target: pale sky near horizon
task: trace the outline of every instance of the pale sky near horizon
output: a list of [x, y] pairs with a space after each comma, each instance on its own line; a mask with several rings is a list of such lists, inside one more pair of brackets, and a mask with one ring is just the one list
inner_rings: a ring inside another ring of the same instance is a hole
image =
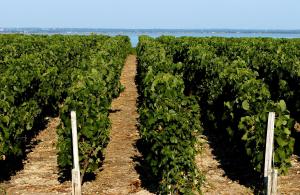
[[193, 29], [225, 28], [246, 29], [300, 29], [300, 0], [200, 0], [118, 0], [1, 0], [0, 7], [0, 27], [41, 27], [45, 28], [54, 27], [100, 28], [177, 28], [182, 29], [186, 28]]

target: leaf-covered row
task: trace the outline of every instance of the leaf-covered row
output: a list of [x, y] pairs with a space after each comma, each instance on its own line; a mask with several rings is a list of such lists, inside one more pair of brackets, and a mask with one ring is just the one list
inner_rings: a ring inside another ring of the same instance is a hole
[[285, 102], [290, 105], [294, 97], [291, 94], [297, 93], [298, 88], [288, 87], [295, 84], [290, 82], [292, 76], [296, 82], [295, 76], [299, 68], [299, 50], [297, 50], [299, 40], [246, 38], [237, 39], [233, 38], [187, 38], [161, 37], [157, 40], [165, 45], [168, 55], [172, 57], [174, 62], [180, 62], [184, 63], [184, 77], [186, 88], [186, 93], [194, 94], [198, 97], [202, 110], [205, 110], [204, 116], [213, 128], [221, 131], [225, 129], [233, 144], [242, 145], [253, 167], [256, 171], [261, 172], [263, 167], [267, 120], [268, 112], [276, 111], [275, 137], [275, 166], [279, 168], [280, 172], [286, 172], [290, 164], [290, 157], [293, 152], [294, 140], [291, 136], [291, 130], [293, 125], [293, 121], [287, 108], [294, 109], [292, 106], [287, 107]]
[[[81, 161], [92, 161], [86, 154], [86, 150], [93, 150], [94, 155], [107, 144], [109, 127], [108, 112], [112, 98], [117, 96], [122, 88], [119, 79], [124, 60], [130, 48], [130, 43], [128, 37], [112, 37], [95, 35], [87, 36], [66, 36], [58, 35], [48, 36], [34, 35], [30, 36], [24, 35], [0, 35], [0, 85], [1, 89], [0, 96], [0, 155], [4, 160], [24, 155], [26, 139], [30, 138], [35, 123], [42, 121], [45, 116], [59, 112], [62, 121], [60, 126], [58, 147], [59, 151], [59, 165], [63, 168], [70, 167], [72, 163], [70, 139], [63, 136], [69, 136], [70, 127], [68, 123], [70, 110], [74, 108], [79, 114], [78, 125]], [[91, 172], [97, 167], [94, 163], [86, 169]], [[61, 157], [66, 153], [70, 155], [66, 157]]]
[[118, 97], [122, 89], [120, 81], [121, 71], [123, 67], [125, 59], [131, 46], [128, 38], [122, 37], [115, 37], [107, 40], [99, 45], [85, 60], [81, 62], [80, 67], [73, 69], [70, 73], [70, 78], [71, 85], [66, 91], [66, 98], [60, 110], [60, 114], [62, 122], [58, 131], [58, 144], [59, 152], [58, 161], [61, 168], [70, 170], [72, 165], [72, 139], [70, 113], [72, 110], [76, 110], [77, 116], [80, 164], [82, 169], [82, 173], [93, 173], [99, 166], [102, 160], [103, 152], [109, 141], [110, 121], [108, 117], [111, 104], [113, 98]]
[[140, 115], [140, 132], [145, 148], [145, 157], [146, 161], [151, 168], [151, 173], [158, 178], [159, 184], [159, 193], [164, 194], [190, 194], [199, 191], [203, 179], [195, 163], [197, 136], [202, 130], [200, 122], [200, 109], [194, 96], [184, 96], [184, 82], [182, 78], [182, 64], [179, 63], [175, 64], [166, 54], [166, 52], [162, 45], [149, 37], [140, 37], [139, 43], [137, 48], [138, 62], [138, 80], [140, 100], [138, 111]]

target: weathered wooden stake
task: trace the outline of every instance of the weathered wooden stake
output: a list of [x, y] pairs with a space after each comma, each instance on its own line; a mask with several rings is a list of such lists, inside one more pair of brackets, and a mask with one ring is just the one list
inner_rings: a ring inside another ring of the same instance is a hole
[[273, 170], [272, 166], [273, 154], [274, 134], [275, 114], [274, 112], [270, 112], [268, 118], [267, 136], [266, 141], [265, 159], [264, 170], [264, 177], [265, 191], [267, 195], [276, 194], [277, 192], [277, 170]]
[[272, 187], [271, 194], [273, 195], [277, 195], [277, 182], [278, 170], [274, 169], [273, 168], [272, 175]]
[[75, 111], [71, 111], [71, 118], [72, 134], [73, 152], [73, 161], [74, 167], [72, 170], [72, 195], [81, 195], [81, 188], [80, 173], [79, 160], [78, 145], [77, 130], [76, 113]]

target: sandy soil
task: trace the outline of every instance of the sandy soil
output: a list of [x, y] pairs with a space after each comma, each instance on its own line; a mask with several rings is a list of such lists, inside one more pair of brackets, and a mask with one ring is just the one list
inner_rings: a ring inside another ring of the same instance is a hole
[[299, 156], [293, 155], [292, 158], [292, 166], [289, 170], [287, 174], [288, 175], [279, 176], [278, 179], [278, 190], [279, 194], [294, 195], [299, 195], [300, 193], [300, 160]]
[[224, 170], [221, 166], [219, 161], [216, 156], [213, 152], [213, 149], [210, 144], [207, 137], [205, 136], [198, 140], [202, 143], [202, 149], [201, 153], [196, 156], [196, 162], [199, 168], [203, 173], [205, 175], [206, 179], [202, 188], [203, 193], [212, 195], [216, 194], [228, 195], [239, 194], [244, 195], [249, 194], [253, 194], [253, 192], [250, 188], [246, 187], [238, 182], [227, 177]]
[[[214, 143], [220, 141], [215, 138], [211, 138], [209, 139], [205, 136], [199, 139], [202, 144], [202, 152], [196, 157], [196, 161], [198, 166], [202, 171], [206, 177], [206, 180], [202, 189], [204, 194], [221, 194], [225, 195], [238, 194], [257, 194], [262, 192], [262, 188], [259, 185], [260, 180], [254, 176], [247, 172], [247, 167], [243, 165], [243, 161], [241, 160], [239, 156], [233, 158], [226, 148], [227, 146], [221, 143]], [[292, 166], [286, 175], [282, 175], [278, 177], [278, 194], [295, 195], [300, 195], [300, 159], [298, 155], [293, 155], [291, 159]], [[220, 154], [217, 150], [223, 151], [223, 154]]]
[[58, 173], [56, 147], [57, 136], [56, 135], [56, 128], [59, 123], [59, 118], [52, 118], [48, 124], [47, 128], [39, 133], [31, 142], [32, 145], [37, 144], [27, 156], [27, 158], [24, 162], [24, 169], [20, 171], [14, 176], [12, 176], [11, 180], [6, 183], [3, 188], [5, 188], [8, 195], [23, 194], [21, 195], [37, 194], [68, 194], [71, 190], [70, 186], [71, 186], [70, 182], [66, 182], [62, 184], [58, 181], [59, 176]]

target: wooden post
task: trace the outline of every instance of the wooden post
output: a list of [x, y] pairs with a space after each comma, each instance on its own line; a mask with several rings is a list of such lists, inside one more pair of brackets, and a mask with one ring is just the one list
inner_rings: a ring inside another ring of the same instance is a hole
[[274, 169], [272, 172], [272, 187], [271, 194], [273, 195], [277, 195], [277, 182], [278, 170]]
[[[272, 188], [275, 184], [273, 186], [272, 178], [273, 172], [272, 168], [273, 152], [274, 133], [275, 115], [275, 113], [274, 112], [270, 112], [268, 118], [267, 134], [266, 141], [265, 157], [264, 172], [264, 179], [265, 191], [267, 195], [269, 195], [273, 194], [272, 192]], [[274, 172], [277, 173], [277, 171]]]
[[73, 152], [73, 161], [74, 167], [72, 170], [72, 195], [81, 195], [81, 188], [80, 173], [79, 160], [78, 145], [77, 130], [76, 113], [75, 111], [71, 111], [71, 118], [72, 134]]

